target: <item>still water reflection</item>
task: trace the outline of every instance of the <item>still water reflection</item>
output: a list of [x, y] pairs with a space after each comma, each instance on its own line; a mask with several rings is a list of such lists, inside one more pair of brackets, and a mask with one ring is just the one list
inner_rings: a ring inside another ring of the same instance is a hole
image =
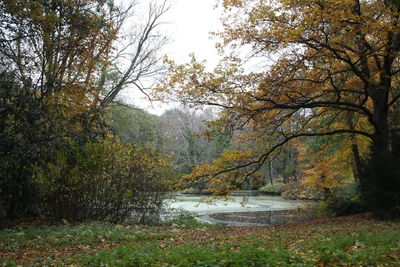
[[304, 205], [302, 202], [285, 200], [280, 197], [262, 196], [236, 197], [232, 197], [228, 200], [224, 200], [212, 199], [211, 203], [202, 202], [206, 197], [197, 195], [179, 195], [169, 202], [172, 209], [182, 209], [196, 213], [199, 220], [215, 224], [221, 224], [233, 226], [252, 226], [285, 224], [292, 221], [297, 212], [296, 209]]

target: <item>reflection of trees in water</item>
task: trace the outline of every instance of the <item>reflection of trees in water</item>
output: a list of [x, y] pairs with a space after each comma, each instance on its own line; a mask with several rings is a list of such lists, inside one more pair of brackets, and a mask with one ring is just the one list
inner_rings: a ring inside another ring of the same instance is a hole
[[210, 205], [206, 203], [199, 203], [200, 199], [205, 196], [196, 196], [178, 196], [172, 206], [175, 208], [182, 209], [197, 213], [200, 220], [215, 224], [222, 224], [234, 226], [259, 225], [277, 225], [290, 223], [305, 219], [301, 214], [297, 212], [298, 208], [304, 205], [303, 202], [291, 201], [285, 200], [279, 197], [261, 196], [252, 196], [245, 198], [245, 205], [242, 205], [243, 197], [232, 197], [230, 201], [216, 200]]
[[238, 212], [218, 213], [214, 213], [207, 216], [216, 222], [214, 223], [220, 223], [230, 225], [247, 225], [252, 224], [267, 225], [281, 225], [295, 222], [296, 220], [301, 218], [297, 216], [292, 216], [299, 212], [296, 210], [279, 210], [275, 211], [262, 211]]

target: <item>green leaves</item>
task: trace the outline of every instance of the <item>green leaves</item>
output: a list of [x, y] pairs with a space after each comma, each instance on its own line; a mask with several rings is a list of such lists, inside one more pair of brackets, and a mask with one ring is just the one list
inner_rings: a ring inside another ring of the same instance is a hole
[[163, 201], [171, 185], [172, 175], [168, 161], [156, 152], [149, 149], [142, 148], [132, 144], [121, 144], [112, 139], [105, 139], [100, 142], [91, 142], [81, 145], [72, 142], [68, 144], [66, 151], [58, 151], [54, 161], [35, 168], [35, 181], [40, 194], [41, 205], [46, 213], [53, 217], [70, 221], [97, 220], [103, 220], [116, 222], [126, 220], [141, 222], [153, 222], [158, 220], [163, 206]]
[[47, 226], [9, 229], [0, 231], [0, 263], [14, 264], [65, 265], [124, 266], [128, 265], [151, 266], [299, 266], [398, 266], [400, 262], [398, 255], [400, 251], [400, 223], [391, 221], [379, 221], [363, 218], [363, 216], [353, 216], [306, 223], [282, 227], [210, 227], [206, 228], [186, 227], [136, 227], [95, 223], [70, 226]]
[[400, 7], [400, 0], [387, 0], [387, 2], [393, 3], [395, 5]]

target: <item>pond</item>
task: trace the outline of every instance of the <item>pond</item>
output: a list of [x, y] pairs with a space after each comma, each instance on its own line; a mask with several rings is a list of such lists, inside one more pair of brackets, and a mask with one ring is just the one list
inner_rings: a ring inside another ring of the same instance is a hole
[[232, 226], [252, 226], [275, 225], [286, 224], [293, 221], [297, 217], [298, 209], [305, 204], [299, 201], [291, 201], [275, 196], [252, 196], [244, 197], [234, 196], [227, 200], [212, 199], [212, 203], [200, 202], [206, 198], [200, 195], [178, 195], [168, 202], [172, 210], [177, 210], [182, 209], [187, 211], [194, 212], [199, 220], [214, 224], [222, 224]]

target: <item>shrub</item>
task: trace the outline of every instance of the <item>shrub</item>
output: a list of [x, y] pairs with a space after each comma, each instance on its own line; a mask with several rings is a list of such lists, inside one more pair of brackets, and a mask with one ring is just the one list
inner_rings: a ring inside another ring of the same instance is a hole
[[[74, 103], [68, 100], [68, 104], [53, 95], [43, 96], [34, 84], [17, 82], [13, 73], [0, 72], [0, 218], [5, 217], [9, 219], [20, 217], [41, 215], [38, 203], [38, 188], [33, 181], [34, 171], [34, 166], [58, 161], [56, 151], [68, 149], [64, 141], [72, 139], [81, 144], [101, 138], [106, 134], [105, 122], [100, 111], [85, 104]], [[70, 158], [68, 163], [72, 162]]]
[[261, 192], [265, 193], [278, 194], [282, 194], [284, 192], [285, 186], [283, 183], [278, 183], [271, 185], [272, 184], [264, 186], [259, 189]]
[[336, 216], [342, 216], [356, 214], [361, 212], [365, 209], [362, 203], [359, 198], [349, 199], [342, 196], [335, 196], [329, 198], [325, 200], [320, 203], [320, 212], [331, 213]]
[[[362, 170], [360, 174], [362, 199], [368, 209], [375, 212], [380, 217], [400, 217], [400, 171], [399, 167], [400, 163], [400, 144], [400, 138], [397, 137], [393, 145], [393, 151], [379, 158], [368, 159], [363, 162]], [[379, 180], [375, 178], [379, 176]]]
[[44, 167], [37, 167], [35, 178], [40, 194], [41, 206], [48, 216], [66, 219], [70, 221], [101, 220], [116, 222], [129, 219], [141, 223], [149, 223], [158, 219], [163, 207], [163, 202], [169, 190], [171, 174], [168, 162], [156, 152], [129, 144], [124, 145], [111, 141], [105, 141], [101, 143], [87, 143], [81, 147], [72, 142], [67, 151], [58, 151], [55, 162], [48, 164]]
[[32, 88], [22, 88], [21, 85], [14, 81], [13, 75], [9, 73], [0, 73], [0, 217], [15, 218], [15, 217], [36, 215], [38, 211], [36, 204], [37, 197], [35, 188], [32, 182], [32, 170], [31, 165], [48, 155], [54, 143], [56, 127], [48, 127], [49, 120], [42, 119], [47, 112], [49, 105], [44, 103], [36, 96], [32, 92]]
[[344, 184], [344, 186], [340, 188], [336, 188], [335, 190], [331, 190], [324, 200], [320, 201], [317, 206], [316, 211], [319, 217], [323, 217], [342, 216], [355, 214], [365, 210], [361, 200], [361, 195], [359, 191], [358, 186], [354, 184]]
[[202, 222], [197, 219], [195, 213], [182, 209], [178, 209], [171, 211], [171, 212], [168, 216], [165, 221], [168, 224], [187, 227], [205, 227], [212, 226], [206, 222]]
[[288, 199], [314, 199], [314, 200], [323, 198], [323, 194], [319, 192], [314, 191], [306, 187], [307, 186], [300, 182], [292, 182], [284, 185], [284, 190], [282, 194], [282, 196]]

